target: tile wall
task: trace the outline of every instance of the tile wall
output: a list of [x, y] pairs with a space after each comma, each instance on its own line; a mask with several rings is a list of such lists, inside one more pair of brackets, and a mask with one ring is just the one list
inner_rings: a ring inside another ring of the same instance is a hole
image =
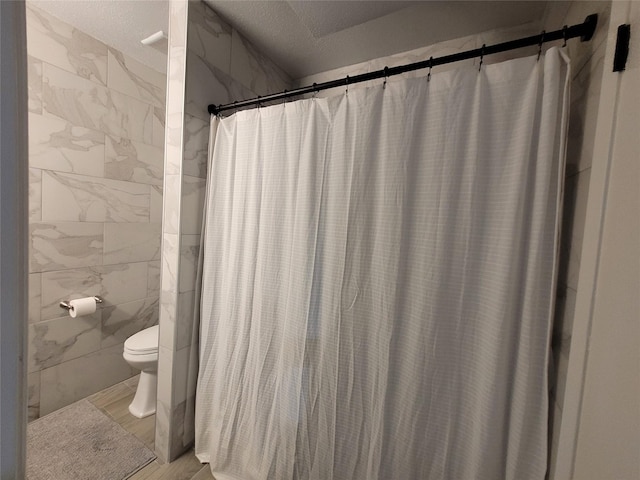
[[[28, 377], [29, 393], [29, 418], [34, 419], [136, 374], [122, 358], [124, 339], [138, 331], [157, 323], [159, 306], [164, 129], [166, 75], [139, 63], [105, 44], [27, 3], [27, 38], [29, 94], [29, 213], [30, 235]], [[58, 305], [59, 300], [101, 294], [105, 303], [93, 315], [71, 319]]]
[[167, 98], [167, 123], [162, 261], [162, 283], [161, 287], [158, 407], [156, 419], [156, 452], [163, 461], [174, 460], [191, 445], [194, 437], [193, 418], [197, 364], [197, 343], [198, 323], [193, 321], [199, 301], [196, 281], [205, 191], [210, 120], [206, 105], [225, 103], [290, 88], [291, 82], [287, 76], [204, 3], [198, 1], [170, 0], [169, 71]]

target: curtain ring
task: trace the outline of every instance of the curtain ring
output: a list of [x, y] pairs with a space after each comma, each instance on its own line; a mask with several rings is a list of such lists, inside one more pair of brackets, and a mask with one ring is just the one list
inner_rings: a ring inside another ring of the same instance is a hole
[[431, 78], [431, 75], [433, 63], [433, 57], [431, 56], [429, 60], [429, 68], [427, 78], [427, 82], [429, 82]]
[[562, 48], [564, 48], [568, 45], [567, 44], [568, 28], [567, 25], [564, 25], [562, 29], [563, 39], [564, 42], [563, 43]]
[[482, 68], [485, 51], [486, 44], [483, 44], [482, 48], [481, 49], [481, 53], [479, 67], [478, 71], [481, 71], [481, 67]]
[[348, 95], [349, 80], [349, 76], [347, 75], [345, 79], [346, 88], [345, 95]]
[[260, 101], [261, 97], [262, 96], [258, 95], [257, 100], [257, 102], [258, 108], [262, 108], [261, 99]]
[[387, 80], [388, 76], [388, 68], [386, 65], [384, 68], [384, 76], [383, 89], [386, 89]]
[[317, 86], [317, 85], [314, 81], [313, 86], [313, 88], [314, 90], [312, 98], [315, 99], [317, 98], [318, 93]]
[[540, 35], [539, 48], [537, 57], [537, 61], [539, 61], [542, 51], [544, 41], [545, 33], [546, 33], [544, 29]]
[[286, 97], [287, 89], [284, 89], [282, 93], [283, 93], [283, 103], [281, 104], [285, 105], [286, 103]]

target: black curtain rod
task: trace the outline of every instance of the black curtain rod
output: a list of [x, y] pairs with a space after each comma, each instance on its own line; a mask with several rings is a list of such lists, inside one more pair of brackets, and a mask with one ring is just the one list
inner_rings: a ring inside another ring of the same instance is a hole
[[569, 27], [565, 26], [561, 29], [515, 40], [466, 51], [400, 66], [385, 68], [381, 70], [312, 85], [291, 90], [250, 99], [217, 106], [213, 104], [208, 105], [208, 113], [216, 115], [225, 111], [263, 103], [316, 92], [323, 90], [396, 75], [412, 71], [479, 57], [534, 45], [541, 45], [548, 42], [579, 37], [583, 42], [591, 40], [597, 25], [598, 14], [593, 14], [586, 17], [583, 23]]

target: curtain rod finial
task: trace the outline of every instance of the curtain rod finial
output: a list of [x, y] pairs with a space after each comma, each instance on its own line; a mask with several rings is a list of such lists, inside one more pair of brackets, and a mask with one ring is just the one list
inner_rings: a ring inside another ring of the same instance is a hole
[[598, 14], [591, 14], [586, 17], [583, 24], [585, 28], [585, 32], [583, 34], [580, 38], [581, 42], [585, 42], [591, 40], [594, 34], [598, 21]]
[[215, 115], [219, 112], [217, 112], [217, 107], [214, 105], [216, 104], [209, 104], [207, 108], [210, 115]]

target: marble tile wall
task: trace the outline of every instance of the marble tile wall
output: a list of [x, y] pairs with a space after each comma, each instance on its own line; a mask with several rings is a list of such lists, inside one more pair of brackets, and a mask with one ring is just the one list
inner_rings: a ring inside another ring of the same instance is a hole
[[567, 371], [573, 326], [584, 229], [595, 134], [604, 65], [605, 50], [611, 7], [611, 1], [576, 1], [572, 2], [549, 2], [542, 25], [548, 31], [584, 21], [588, 14], [598, 13], [598, 27], [592, 40], [584, 43], [577, 40], [568, 42], [567, 50], [572, 66], [571, 97], [566, 166], [562, 232], [556, 305], [552, 342], [552, 369], [550, 407], [550, 463], [552, 472], [556, 458], [567, 376]]
[[[28, 379], [29, 395], [29, 418], [34, 419], [136, 374], [122, 358], [123, 342], [131, 334], [157, 323], [159, 315], [161, 218], [166, 77], [51, 15], [27, 3], [27, 30], [29, 109], [29, 205], [30, 241]], [[72, 319], [58, 306], [59, 300], [100, 294], [106, 302], [92, 315]]]
[[160, 296], [160, 324], [157, 409], [156, 416], [155, 449], [159, 459], [164, 462], [172, 461], [172, 437], [179, 428], [172, 423], [172, 412], [174, 408], [174, 387], [177, 382], [174, 372], [174, 359], [177, 305], [178, 299], [179, 250], [180, 206], [181, 202], [182, 148], [184, 119], [187, 27], [188, 2], [182, 0], [170, 0], [169, 7], [168, 63], [167, 104], [163, 203], [162, 242]]
[[205, 4], [198, 1], [170, 0], [170, 10], [166, 156], [165, 160], [162, 271], [160, 302], [160, 348], [156, 452], [163, 461], [174, 460], [193, 443], [193, 413], [197, 352], [197, 319], [198, 288], [196, 281], [206, 183], [209, 124], [208, 104], [229, 102], [291, 87], [291, 81], [286, 75]]

